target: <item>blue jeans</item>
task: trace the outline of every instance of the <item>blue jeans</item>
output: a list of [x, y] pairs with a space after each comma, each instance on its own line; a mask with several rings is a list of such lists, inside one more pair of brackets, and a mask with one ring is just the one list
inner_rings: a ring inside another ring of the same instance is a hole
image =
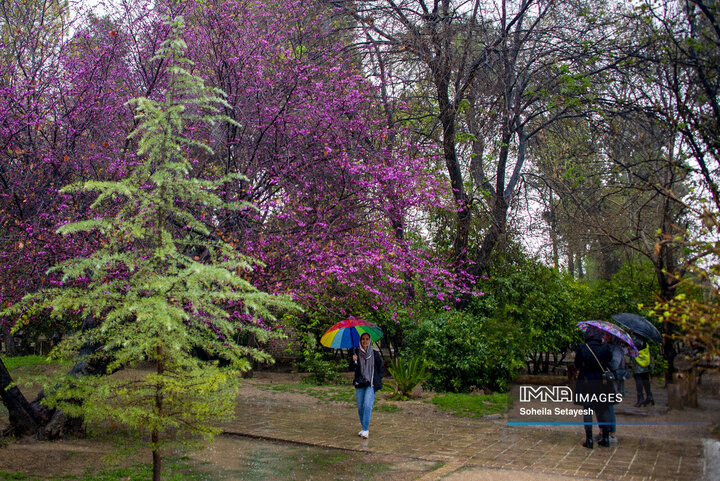
[[375, 397], [375, 389], [370, 385], [369, 387], [356, 389], [356, 397], [358, 412], [362, 430], [366, 431], [368, 430]]

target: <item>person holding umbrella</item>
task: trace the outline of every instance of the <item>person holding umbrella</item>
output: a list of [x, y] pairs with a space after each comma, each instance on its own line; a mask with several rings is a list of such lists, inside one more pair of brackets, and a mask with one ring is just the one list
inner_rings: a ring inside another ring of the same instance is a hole
[[601, 436], [598, 445], [608, 447], [609, 443], [610, 416], [609, 407], [610, 403], [602, 399], [602, 395], [606, 394], [603, 388], [603, 372], [607, 370], [612, 357], [609, 345], [603, 342], [604, 332], [592, 324], [584, 324], [581, 328], [585, 333], [585, 343], [578, 345], [575, 351], [575, 365], [578, 369], [578, 373], [575, 391], [576, 399], [586, 396], [597, 401], [585, 401], [580, 403], [586, 411], [591, 410], [583, 417], [586, 438], [582, 445], [589, 449], [593, 449], [593, 439], [592, 432], [593, 418], [592, 414], [594, 410], [601, 432]]
[[358, 435], [366, 439], [369, 437], [369, 427], [375, 396], [375, 392], [382, 388], [382, 379], [384, 371], [383, 362], [380, 352], [372, 348], [371, 343], [371, 336], [367, 333], [363, 333], [360, 338], [360, 346], [356, 348], [352, 357], [351, 368], [355, 371], [355, 375], [353, 383], [356, 390], [356, 398], [361, 429]]
[[633, 342], [637, 346], [639, 353], [632, 361], [633, 375], [636, 385], [637, 401], [634, 407], [639, 407], [655, 404], [651, 389], [650, 374], [653, 368], [648, 343], [650, 341], [662, 343], [662, 336], [655, 326], [645, 318], [639, 315], [630, 313], [619, 313], [611, 316], [613, 320], [630, 331]]
[[[629, 374], [626, 367], [623, 345], [622, 340], [607, 332], [604, 335], [604, 341], [609, 346], [611, 353], [611, 359], [607, 367], [614, 373], [616, 387], [615, 391], [625, 397], [625, 377], [629, 378]], [[616, 430], [617, 425], [614, 404], [609, 404], [610, 425], [609, 430], [609, 442], [612, 444], [617, 443]], [[598, 443], [601, 439], [601, 435], [598, 435], [597, 439]]]
[[361, 429], [358, 435], [367, 440], [369, 433], [369, 425], [375, 397], [375, 392], [381, 390], [384, 371], [382, 356], [379, 351], [372, 348], [371, 343], [380, 339], [383, 334], [379, 327], [369, 322], [360, 319], [352, 318], [338, 322], [326, 331], [321, 338], [321, 344], [329, 348], [339, 349], [352, 348], [353, 354], [350, 364], [350, 370], [355, 372], [353, 383], [356, 390], [356, 398]]
[[646, 340], [635, 333], [631, 331], [631, 336], [635, 345], [638, 347], [639, 353], [637, 357], [632, 358], [632, 367], [636, 390], [636, 402], [633, 407], [641, 407], [655, 404], [651, 388], [650, 376], [653, 366], [650, 353], [649, 346]]
[[[612, 391], [616, 394], [624, 395], [624, 378], [626, 374], [624, 359], [625, 352], [632, 357], [637, 355], [638, 351], [632, 340], [630, 335], [617, 325], [601, 320], [582, 321], [577, 324], [578, 328], [585, 333], [586, 345], [577, 347], [575, 364], [581, 371], [578, 376], [578, 385], [575, 392], [588, 392], [598, 394], [608, 391], [608, 385], [602, 382], [605, 371], [611, 371], [614, 378]], [[583, 406], [592, 408], [596, 414], [602, 431], [597, 439], [599, 445], [604, 446], [618, 442], [615, 436], [616, 424], [614, 404], [620, 400], [616, 398], [607, 401]], [[592, 448], [592, 416], [588, 415], [584, 417], [587, 439], [583, 446]], [[585, 379], [580, 383], [581, 375]]]

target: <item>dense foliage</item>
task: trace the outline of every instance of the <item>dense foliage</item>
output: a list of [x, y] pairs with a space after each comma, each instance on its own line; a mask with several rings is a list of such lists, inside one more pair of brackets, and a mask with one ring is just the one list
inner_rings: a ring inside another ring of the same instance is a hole
[[[456, 277], [427, 246], [406, 235], [417, 227], [417, 218], [429, 206], [443, 207], [444, 193], [425, 152], [410, 143], [399, 129], [385, 125], [375, 102], [376, 89], [364, 78], [355, 59], [321, 9], [300, 1], [270, 3], [225, 1], [212, 3], [187, 1], [167, 3], [170, 11], [183, 11], [188, 23], [184, 36], [196, 75], [227, 92], [226, 119], [208, 128], [197, 126], [194, 137], [207, 142], [215, 152], [192, 160], [192, 173], [206, 179], [241, 173], [245, 179], [226, 185], [224, 195], [254, 205], [238, 214], [214, 214], [214, 232], [240, 254], [253, 256], [264, 263], [245, 275], [255, 286], [273, 293], [290, 293], [306, 306], [320, 308], [340, 317], [352, 313], [336, 300], [351, 300], [375, 310], [403, 308], [412, 298], [413, 282], [430, 294], [454, 292]], [[0, 199], [3, 226], [0, 255], [5, 260], [0, 302], [9, 305], [42, 286], [55, 285], [59, 279], [46, 273], [47, 267], [68, 258], [87, 256], [102, 244], [99, 236], [60, 238], [55, 232], [56, 226], [84, 215], [93, 196], [58, 191], [62, 185], [79, 180], [114, 181], [126, 177], [136, 163], [136, 140], [127, 137], [136, 126], [128, 100], [140, 96], [158, 100], [165, 95], [169, 79], [162, 62], [151, 61], [168, 31], [161, 24], [162, 5], [138, 3], [119, 6], [104, 17], [81, 18], [63, 35], [47, 36], [51, 17], [37, 19], [27, 34], [34, 42], [48, 42], [44, 65], [25, 65], [30, 55], [2, 56], [3, 126], [0, 132], [3, 189]], [[39, 312], [29, 325], [47, 324]], [[3, 318], [5, 333], [17, 319]], [[247, 321], [239, 311], [234, 320], [241, 324]]]
[[[666, 337], [663, 353], [672, 367], [675, 342], [690, 346], [701, 358], [715, 354], [716, 264], [718, 193], [718, 6], [705, 1], [571, 2], [506, 1], [501, 9], [484, 9], [481, 2], [441, 2], [316, 0], [171, 0], [109, 3], [100, 14], [56, 0], [20, 0], [0, 10], [0, 304], [0, 333], [57, 339], [101, 319], [109, 346], [122, 346], [121, 330], [143, 316], [121, 303], [142, 275], [149, 285], [135, 300], [149, 298], [162, 282], [169, 293], [187, 272], [216, 278], [206, 289], [226, 286], [215, 269], [227, 263], [235, 287], [203, 310], [174, 293], [154, 307], [153, 324], [192, 313], [198, 328], [255, 345], [283, 326], [268, 310], [249, 309], [248, 294], [288, 295], [305, 310], [293, 323], [302, 342], [302, 368], [328, 380], [337, 373], [315, 341], [323, 329], [348, 316], [360, 317], [381, 325], [390, 346], [428, 359], [434, 388], [461, 391], [479, 387], [502, 390], [517, 371], [548, 372], [578, 339], [576, 322], [656, 305]], [[179, 112], [186, 101], [181, 163], [162, 171], [161, 151], [143, 136], [153, 112]], [[169, 100], [178, 80], [163, 53], [172, 32], [164, 18], [185, 17], [182, 40], [187, 46], [187, 73], [210, 90]], [[210, 353], [240, 362], [239, 352], [264, 362], [269, 357], [250, 347], [236, 351], [214, 338]], [[535, 250], [548, 241], [552, 269], [513, 243], [527, 237]], [[200, 117], [197, 102], [204, 96], [221, 109], [214, 123]], [[146, 199], [162, 190], [155, 178], [164, 172], [171, 176], [163, 206]]]
[[425, 318], [408, 328], [407, 347], [410, 352], [421, 355], [427, 360], [432, 375], [429, 383], [439, 390], [466, 391], [475, 387], [504, 391], [508, 382], [524, 369], [530, 374], [547, 373], [558, 367], [581, 339], [577, 323], [584, 320], [595, 319], [611, 320], [609, 315], [619, 312], [640, 312], [638, 307], [651, 298], [652, 286], [655, 279], [651, 266], [647, 264], [629, 264], [609, 281], [587, 283], [521, 256], [516, 256], [508, 263], [495, 262], [495, 271], [490, 278], [483, 281], [484, 295], [475, 299], [465, 311], [430, 309]]
[[[250, 366], [247, 358], [268, 359], [264, 352], [235, 344], [236, 327], [226, 306], [231, 305], [248, 316], [271, 319], [274, 311], [294, 308], [290, 301], [263, 293], [241, 276], [252, 269], [254, 260], [239, 254], [228, 243], [212, 235], [215, 214], [252, 208], [251, 204], [222, 194], [223, 187], [243, 179], [238, 173], [205, 180], [190, 175], [194, 158], [213, 153], [211, 148], [191, 135], [197, 126], [220, 122], [219, 108], [226, 105], [223, 92], [206, 86], [202, 79], [189, 73], [194, 64], [185, 57], [186, 44], [182, 37], [184, 22], [180, 15], [166, 22], [170, 32], [153, 60], [163, 63], [168, 76], [165, 97], [157, 101], [142, 97], [131, 102], [136, 106], [138, 125], [130, 136], [138, 139], [137, 161], [119, 181], [85, 181], [62, 187], [60, 194], [96, 193], [88, 218], [64, 224], [58, 231], [67, 236], [101, 236], [101, 245], [87, 257], [72, 257], [50, 269], [61, 276], [57, 286], [24, 297], [13, 310], [49, 310], [52, 318], [62, 320], [65, 315], [81, 313], [89, 322], [61, 343], [56, 352], [75, 355], [91, 346], [96, 346], [89, 356], [109, 358], [108, 374], [147, 360], [155, 369], [139, 378], [104, 376], [70, 376], [48, 394], [47, 405], [90, 421], [109, 421], [122, 424], [150, 436], [156, 480], [160, 479], [160, 450], [166, 443], [192, 435], [217, 433], [213, 424], [234, 414], [233, 377]], [[194, 352], [198, 349], [229, 362], [233, 370], [219, 369], [216, 364], [200, 361]], [[266, 330], [248, 324], [243, 330], [267, 336]]]
[[508, 380], [523, 367], [522, 353], [518, 346], [521, 342], [518, 326], [513, 326], [508, 323], [499, 323], [489, 318], [476, 318], [468, 313], [457, 311], [432, 314], [419, 322], [409, 334], [407, 340], [409, 352], [426, 359], [432, 375], [428, 383], [431, 387], [443, 391], [464, 392], [476, 387], [487, 387], [493, 390], [506, 391]]

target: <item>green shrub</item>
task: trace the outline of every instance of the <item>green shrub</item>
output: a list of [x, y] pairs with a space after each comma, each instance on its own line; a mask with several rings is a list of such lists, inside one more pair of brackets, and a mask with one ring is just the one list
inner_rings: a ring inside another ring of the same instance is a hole
[[611, 280], [598, 280], [590, 283], [592, 291], [592, 297], [590, 302], [591, 310], [588, 314], [589, 318], [610, 320], [609, 315], [621, 312], [643, 314], [639, 309], [639, 304], [652, 305], [656, 302], [656, 293], [660, 291], [656, 274], [652, 265], [648, 260], [642, 262], [630, 262], [626, 264], [616, 273], [612, 276]]
[[482, 285], [485, 295], [474, 299], [467, 310], [477, 317], [488, 317], [494, 319], [499, 325], [514, 326], [516, 338], [515, 347], [522, 352], [523, 360], [528, 359], [528, 367], [532, 373], [544, 372], [551, 367], [547, 364], [548, 354], [552, 355], [557, 359], [581, 339], [576, 323], [588, 319], [592, 297], [591, 289], [585, 284], [531, 259], [522, 259], [513, 264], [495, 265], [490, 273], [490, 278], [483, 281]]
[[339, 365], [336, 360], [328, 359], [328, 351], [320, 345], [318, 340], [321, 331], [318, 327], [321, 323], [320, 319], [313, 315], [306, 315], [299, 317], [288, 313], [283, 319], [287, 326], [294, 328], [297, 333], [297, 341], [291, 342], [285, 352], [298, 355], [299, 359], [296, 363], [299, 372], [311, 374], [304, 381], [315, 385], [336, 384], [340, 381], [340, 373], [344, 367]]
[[388, 371], [393, 378], [392, 382], [387, 382], [396, 390], [390, 399], [403, 400], [408, 400], [413, 390], [419, 385], [429, 379], [430, 375], [425, 360], [418, 356], [408, 358], [404, 357], [397, 358], [393, 361], [392, 366], [388, 367]]
[[340, 370], [336, 361], [324, 359], [322, 353], [316, 352], [306, 354], [302, 360], [298, 364], [299, 371], [311, 374], [306, 379], [307, 382], [318, 385], [333, 384], [337, 384], [340, 379]]
[[506, 391], [507, 383], [524, 365], [518, 326], [512, 322], [501, 322], [487, 318], [477, 318], [461, 311], [447, 311], [449, 312], [429, 316], [419, 322], [415, 329], [408, 333], [407, 340], [409, 351], [426, 359], [431, 376], [428, 382], [434, 389], [441, 391], [459, 392], [468, 391], [475, 387], [485, 387], [495, 391]]
[[299, 371], [311, 374], [305, 381], [318, 385], [329, 384], [337, 384], [340, 378], [340, 369], [336, 361], [326, 359], [321, 347], [312, 332], [304, 332], [299, 335], [302, 348], [300, 353], [301, 357], [297, 364]]

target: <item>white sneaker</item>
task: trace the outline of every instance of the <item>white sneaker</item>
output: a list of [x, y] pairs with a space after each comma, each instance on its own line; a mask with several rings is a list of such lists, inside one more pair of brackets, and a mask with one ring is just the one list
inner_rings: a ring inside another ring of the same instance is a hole
[[362, 430], [359, 434], [362, 438], [367, 439], [369, 436], [369, 431], [365, 430], [363, 432]]
[[358, 432], [358, 436], [362, 436], [364, 432], [363, 430], [362, 430]]

